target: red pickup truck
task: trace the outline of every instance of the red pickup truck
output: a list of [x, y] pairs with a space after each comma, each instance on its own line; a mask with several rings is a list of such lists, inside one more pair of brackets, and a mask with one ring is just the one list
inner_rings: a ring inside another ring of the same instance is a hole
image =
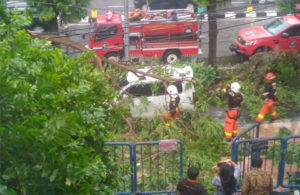
[[255, 26], [243, 29], [239, 32], [234, 44], [229, 45], [230, 50], [239, 54], [243, 54], [247, 56], [253, 55], [259, 52], [268, 51], [296, 51], [300, 52], [300, 14], [295, 14], [278, 18], [264, 25], [260, 26]]

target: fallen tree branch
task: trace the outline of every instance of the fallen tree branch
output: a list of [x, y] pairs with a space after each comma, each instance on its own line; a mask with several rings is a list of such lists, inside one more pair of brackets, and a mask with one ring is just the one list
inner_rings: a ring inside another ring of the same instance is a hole
[[[189, 79], [185, 79], [175, 78], [164, 77], [137, 70], [124, 65], [118, 63], [101, 56], [95, 55], [95, 60], [101, 72], [105, 73], [105, 71], [102, 65], [102, 61], [106, 62], [117, 67], [121, 68], [121, 69], [137, 73], [164, 81], [183, 81], [194, 82], [193, 78]], [[47, 39], [51, 41], [69, 46], [79, 50], [83, 52], [88, 50], [87, 48], [75, 42], [74, 42], [66, 37], [54, 35], [52, 34], [37, 34], [32, 31], [28, 30], [27, 31], [30, 35], [34, 37]]]

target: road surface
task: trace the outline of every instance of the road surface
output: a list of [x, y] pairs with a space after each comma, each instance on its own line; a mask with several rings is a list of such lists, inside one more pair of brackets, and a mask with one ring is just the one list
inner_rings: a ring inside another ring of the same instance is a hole
[[[257, 25], [262, 25], [271, 20], [275, 18], [274, 16], [270, 16], [266, 17], [253, 17], [235, 18], [231, 17], [224, 19], [218, 19], [218, 34], [217, 57], [226, 57], [241, 58], [229, 50], [230, 43], [233, 43], [237, 35], [238, 31], [243, 28], [252, 26]], [[123, 14], [124, 5], [124, 1], [116, 0], [104, 0], [100, 1], [96, 0], [92, 0], [90, 7], [92, 9], [97, 9], [98, 14], [103, 13], [108, 9]], [[218, 13], [226, 13], [230, 12], [237, 13], [244, 13], [249, 5], [249, 2], [245, 0], [233, 0], [224, 7], [218, 8]], [[86, 23], [81, 23], [77, 24], [71, 24], [72, 35], [69, 37], [73, 40], [83, 45], [87, 45], [87, 39], [82, 39], [82, 34], [88, 33], [89, 29], [88, 30], [89, 25]], [[201, 42], [202, 53], [197, 59], [203, 59], [207, 58], [208, 54], [208, 23], [206, 19], [201, 22], [202, 26], [202, 34], [204, 37]], [[258, 12], [270, 11], [277, 12], [275, 2], [267, 2], [263, 4], [253, 2], [253, 11]], [[134, 9], [133, 0], [128, 0], [129, 4], [129, 10]], [[265, 0], [258, 0], [263, 1]]]

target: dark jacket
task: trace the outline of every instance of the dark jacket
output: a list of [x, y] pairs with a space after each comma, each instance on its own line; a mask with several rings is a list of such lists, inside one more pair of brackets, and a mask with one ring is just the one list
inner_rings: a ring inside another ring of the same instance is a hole
[[207, 193], [205, 189], [200, 183], [191, 181], [192, 180], [187, 179], [183, 179], [178, 183], [177, 187], [177, 191], [181, 192], [180, 193], [180, 195], [207, 195]]
[[241, 93], [236, 93], [230, 90], [230, 87], [227, 87], [223, 89], [223, 91], [226, 95], [228, 99], [228, 108], [231, 109], [240, 107], [243, 100], [243, 95], [242, 97]]

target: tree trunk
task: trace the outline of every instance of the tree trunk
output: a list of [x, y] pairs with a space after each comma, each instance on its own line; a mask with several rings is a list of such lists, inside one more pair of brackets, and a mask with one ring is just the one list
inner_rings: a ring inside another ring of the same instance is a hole
[[56, 33], [58, 34], [59, 33], [57, 17], [54, 17], [53, 19], [48, 22], [47, 21], [46, 32], [48, 32], [52, 34], [56, 34]]
[[209, 47], [208, 60], [208, 64], [210, 64], [214, 66], [216, 65], [216, 60], [217, 42], [217, 33], [218, 35], [216, 12], [217, 3], [216, 0], [210, 0], [210, 3], [208, 7], [207, 5], [208, 14], [209, 32]]

